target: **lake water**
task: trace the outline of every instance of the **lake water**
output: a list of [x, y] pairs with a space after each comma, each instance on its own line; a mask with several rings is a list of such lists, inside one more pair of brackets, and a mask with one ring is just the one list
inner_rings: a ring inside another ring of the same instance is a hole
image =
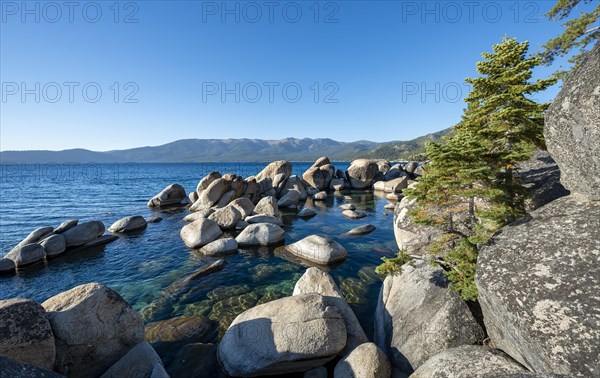
[[[222, 332], [239, 313], [256, 304], [290, 294], [296, 281], [306, 268], [303, 262], [290, 260], [275, 253], [273, 248], [242, 249], [239, 254], [226, 257], [228, 263], [225, 269], [199, 279], [189, 293], [158, 310], [149, 305], [161, 297], [161, 292], [172, 283], [214, 260], [187, 249], [179, 236], [179, 231], [186, 223], [182, 218], [189, 213], [185, 208], [165, 210], [147, 209], [146, 202], [170, 183], [182, 184], [187, 192], [194, 190], [199, 180], [209, 172], [234, 173], [246, 177], [258, 173], [268, 163], [198, 163], [194, 164], [47, 164], [41, 165], [1, 164], [0, 201], [0, 255], [6, 253], [32, 230], [42, 226], [57, 226], [64, 220], [78, 217], [82, 221], [100, 220], [108, 227], [115, 221], [128, 215], [161, 216], [163, 221], [149, 225], [145, 231], [132, 236], [124, 236], [104, 247], [76, 253], [68, 253], [44, 263], [28, 267], [14, 275], [0, 276], [0, 298], [25, 297], [41, 301], [83, 283], [100, 282], [119, 292], [134, 308], [142, 313], [146, 322], [162, 320], [175, 316], [201, 314], [215, 321], [215, 327]], [[284, 211], [282, 217], [287, 245], [313, 233], [331, 235], [348, 250], [349, 259], [329, 271], [355, 312], [370, 340], [373, 333], [373, 314], [381, 282], [372, 270], [380, 263], [383, 256], [393, 256], [397, 248], [393, 237], [392, 212], [383, 208], [388, 202], [371, 191], [346, 191], [330, 195], [326, 201], [317, 204], [309, 200], [305, 205], [314, 208], [318, 215], [307, 220], [298, 218], [294, 212]], [[349, 220], [342, 216], [338, 206], [349, 201], [368, 214], [368, 218]], [[344, 232], [368, 222], [377, 228], [369, 236], [345, 237]], [[301, 175], [311, 163], [293, 163], [293, 174]], [[334, 163], [335, 167], [345, 170], [349, 163]]]

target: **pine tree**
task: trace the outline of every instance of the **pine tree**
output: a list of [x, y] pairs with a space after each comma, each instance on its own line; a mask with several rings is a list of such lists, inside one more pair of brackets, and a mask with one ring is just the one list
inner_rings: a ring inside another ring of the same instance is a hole
[[[524, 213], [525, 189], [515, 175], [519, 162], [528, 159], [535, 148], [544, 147], [543, 134], [543, 116], [548, 104], [538, 104], [527, 96], [545, 89], [555, 83], [557, 79], [548, 79], [531, 82], [533, 68], [541, 63], [541, 58], [527, 58], [528, 43], [505, 38], [502, 43], [494, 45], [492, 53], [483, 53], [484, 60], [477, 63], [477, 70], [481, 77], [466, 79], [474, 87], [466, 100], [467, 107], [460, 123], [453, 128], [453, 133], [445, 138], [443, 143], [429, 143], [426, 148], [426, 155], [430, 162], [416, 187], [405, 191], [408, 197], [416, 199], [418, 207], [409, 213], [416, 222], [435, 227], [442, 231], [442, 236], [431, 244], [430, 252], [434, 255], [443, 255], [443, 259], [434, 261], [443, 265], [451, 283], [451, 288], [459, 293], [466, 300], [476, 300], [477, 292], [474, 280], [477, 257], [480, 248], [487, 243], [495, 231]], [[385, 268], [390, 271], [390, 260]]]
[[[600, 16], [600, 3], [596, 8], [591, 11], [586, 13], [580, 12], [579, 17], [568, 20], [564, 23], [565, 29], [561, 35], [551, 39], [543, 46], [544, 50], [540, 54], [545, 64], [549, 65], [553, 63], [556, 58], [564, 56], [575, 50], [579, 50], [568, 61], [573, 64], [573, 68], [577, 67], [583, 60], [587, 54], [586, 47], [600, 39], [600, 27], [596, 24]], [[584, 5], [592, 3], [597, 0], [558, 0], [556, 4], [546, 15], [550, 21], [562, 21], [568, 18], [574, 9], [580, 5]], [[557, 77], [564, 79], [568, 72], [560, 69], [557, 73]]]

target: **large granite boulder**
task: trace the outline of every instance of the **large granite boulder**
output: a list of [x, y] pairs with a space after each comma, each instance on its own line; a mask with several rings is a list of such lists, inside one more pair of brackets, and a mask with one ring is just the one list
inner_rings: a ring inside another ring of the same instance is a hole
[[87, 377], [100, 375], [126, 354], [131, 348], [144, 341], [144, 328], [142, 319], [120, 295], [112, 290], [98, 283], [92, 283], [79, 286], [50, 298], [42, 304], [45, 309], [56, 340], [56, 357], [55, 370], [70, 377]]
[[179, 205], [188, 198], [184, 188], [178, 184], [171, 184], [164, 189], [150, 200], [147, 205], [149, 208]]
[[198, 200], [189, 208], [191, 212], [197, 211], [203, 209], [209, 208], [217, 204], [223, 195], [231, 189], [231, 181], [228, 181], [225, 177], [221, 177], [216, 179], [209, 184], [207, 188], [200, 192], [198, 196]]
[[335, 168], [327, 157], [322, 157], [316, 160], [316, 161], [302, 176], [303, 180], [311, 186], [317, 189], [322, 190], [329, 188], [330, 182], [335, 176]]
[[100, 378], [120, 378], [124, 377], [131, 378], [168, 378], [169, 376], [165, 371], [162, 361], [156, 352], [149, 343], [144, 341], [133, 348], [116, 363], [107, 370]]
[[589, 376], [600, 375], [600, 296], [591, 293], [600, 293], [600, 225], [600, 202], [579, 202], [576, 197], [569, 196], [557, 199], [531, 213], [529, 217], [520, 222], [503, 228], [481, 252], [478, 259], [476, 282], [487, 331], [494, 345], [534, 371]]
[[282, 248], [296, 256], [321, 265], [330, 265], [345, 260], [348, 255], [346, 249], [329, 236], [321, 235], [311, 235]]
[[56, 234], [60, 234], [71, 228], [75, 227], [78, 223], [79, 219], [71, 219], [63, 222], [54, 230], [55, 235]]
[[0, 274], [11, 273], [15, 270], [15, 263], [11, 259], [2, 257], [1, 259], [0, 257]]
[[393, 219], [394, 227], [394, 234], [398, 248], [403, 251], [409, 254], [419, 255], [423, 255], [427, 254], [431, 242], [441, 237], [441, 231], [433, 227], [415, 223], [409, 215], [409, 211], [417, 208], [416, 199], [405, 197], [395, 205]]
[[81, 246], [96, 239], [104, 234], [105, 228], [104, 224], [100, 221], [88, 221], [90, 222], [81, 223], [74, 227], [69, 229], [61, 234], [65, 237], [65, 243], [67, 248], [76, 247]]
[[215, 211], [215, 212], [208, 216], [208, 219], [216, 223], [220, 228], [225, 229], [229, 229], [234, 228], [237, 223], [242, 219], [242, 215], [235, 206], [226, 206]]
[[600, 43], [597, 43], [580, 67], [570, 74], [568, 79], [548, 110], [545, 117], [544, 135], [549, 152], [558, 164], [561, 170], [561, 181], [567, 189], [590, 200], [600, 201], [600, 139], [600, 71]]
[[39, 244], [34, 243], [32, 244], [20, 245], [9, 252], [5, 257], [12, 260], [17, 268], [34, 263], [40, 261], [44, 260], [45, 256], [45, 251], [43, 247]]
[[14, 247], [12, 249], [9, 253], [17, 250], [21, 247], [30, 244], [36, 243], [52, 233], [54, 229], [51, 227], [41, 227], [34, 230], [26, 237]]
[[238, 248], [238, 242], [233, 238], [222, 238], [211, 242], [200, 248], [200, 252], [206, 255], [211, 256], [219, 256], [227, 254], [236, 253]]
[[512, 374], [517, 374], [527, 372], [525, 368], [500, 351], [487, 349], [486, 347], [473, 345], [464, 345], [457, 347], [444, 350], [429, 359], [414, 372], [410, 377], [413, 378], [454, 378], [471, 377], [475, 378], [496, 377], [512, 377]]
[[277, 199], [272, 196], [268, 196], [261, 199], [256, 205], [254, 209], [254, 213], [261, 214], [278, 217], [279, 216], [279, 212], [277, 204]]
[[147, 227], [147, 222], [144, 217], [137, 215], [129, 216], [121, 219], [112, 224], [108, 229], [109, 232], [116, 233], [126, 233], [143, 230]]
[[188, 248], [199, 248], [215, 240], [223, 234], [218, 224], [211, 220], [210, 219], [200, 218], [184, 226], [180, 232], [180, 236]]
[[439, 351], [461, 345], [477, 343], [483, 341], [483, 332], [466, 304], [458, 295], [447, 288], [448, 280], [440, 268], [433, 267], [423, 261], [414, 266], [405, 265], [401, 274], [387, 277], [381, 289], [375, 315], [375, 343], [388, 355], [395, 370], [408, 375]]
[[218, 172], [214, 171], [209, 173], [208, 173], [205, 177], [201, 179], [197, 185], [196, 190], [197, 194], [199, 195], [203, 190], [207, 189], [210, 184], [214, 181], [222, 177], [222, 175]]
[[54, 234], [49, 236], [42, 240], [39, 244], [43, 247], [45, 251], [46, 257], [51, 257], [59, 255], [66, 251], [66, 242], [64, 236], [60, 234]]
[[295, 175], [291, 175], [285, 183], [285, 185], [279, 193], [279, 197], [283, 197], [287, 192], [291, 190], [295, 190], [299, 192], [301, 201], [306, 200], [308, 196], [306, 191], [305, 186], [301, 179]]
[[187, 343], [208, 341], [211, 335], [213, 328], [210, 320], [203, 316], [180, 316], [148, 324], [145, 328], [145, 333], [146, 341], [153, 343], [162, 342], [183, 342]]
[[275, 161], [271, 163], [255, 176], [256, 181], [260, 183], [261, 181], [269, 179], [272, 182], [278, 174], [284, 174], [284, 180], [290, 177], [292, 170], [292, 164], [284, 160], [279, 161]]
[[301, 195], [299, 191], [297, 190], [288, 190], [285, 195], [281, 197], [277, 203], [278, 208], [279, 207], [288, 207], [297, 205], [300, 200]]
[[54, 336], [46, 315], [44, 308], [34, 301], [29, 299], [16, 298], [7, 300], [0, 300], [0, 355], [13, 359], [17, 361], [46, 369], [53, 369], [56, 353]]
[[391, 365], [385, 353], [375, 344], [370, 342], [359, 345], [350, 354], [339, 361], [335, 367], [334, 378], [346, 378], [350, 377], [373, 378], [390, 378], [392, 372]]
[[232, 207], [233, 207], [239, 211], [242, 217], [242, 219], [247, 217], [247, 216], [251, 215], [254, 210], [255, 206], [249, 198], [245, 197], [241, 197], [234, 200], [228, 205]]
[[379, 172], [378, 164], [374, 161], [366, 159], [359, 159], [353, 161], [350, 166], [346, 171], [346, 175], [351, 186], [355, 189], [365, 189], [370, 187], [373, 183], [375, 177]]
[[346, 343], [346, 330], [343, 318], [335, 307], [328, 306], [321, 295], [315, 294], [305, 294], [275, 300], [252, 308], [239, 315], [233, 322], [222, 338], [218, 348], [218, 356], [222, 366], [229, 375], [243, 377], [301, 372], [320, 366], [332, 359], [342, 350]]
[[340, 290], [330, 275], [323, 271], [314, 267], [307, 269], [296, 283], [293, 292], [293, 296], [298, 295], [314, 293], [322, 295], [327, 305], [336, 307], [339, 311], [344, 320], [347, 333], [347, 342], [340, 354], [344, 357], [361, 344], [369, 342], [356, 316], [342, 295]]
[[253, 246], [265, 246], [282, 243], [285, 238], [285, 231], [280, 226], [270, 223], [258, 223], [256, 224], [251, 224], [244, 228], [240, 234], [235, 238], [240, 247]]

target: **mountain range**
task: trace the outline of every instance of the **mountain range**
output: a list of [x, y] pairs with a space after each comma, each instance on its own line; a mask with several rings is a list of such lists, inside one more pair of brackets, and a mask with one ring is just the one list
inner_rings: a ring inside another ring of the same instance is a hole
[[313, 161], [322, 156], [327, 156], [333, 161], [348, 161], [358, 158], [378, 158], [390, 160], [405, 160], [420, 154], [424, 151], [425, 142], [438, 140], [444, 135], [449, 134], [450, 128], [407, 141], [396, 141], [381, 143], [367, 141], [341, 142], [326, 138], [310, 139], [287, 138], [279, 140], [241, 139], [184, 139], [162, 145], [101, 152], [82, 149], [73, 149], [58, 151], [37, 150], [25, 151], [0, 151], [0, 163], [109, 163], [126, 162], [149, 163], [210, 162], [258, 162], [284, 159], [291, 161]]

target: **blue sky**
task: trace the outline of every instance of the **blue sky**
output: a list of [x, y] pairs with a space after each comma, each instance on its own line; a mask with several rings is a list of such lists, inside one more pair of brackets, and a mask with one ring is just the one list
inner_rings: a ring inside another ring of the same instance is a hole
[[[468, 91], [463, 79], [476, 75], [475, 62], [505, 35], [529, 41], [533, 51], [561, 31], [560, 23], [547, 21], [543, 15], [555, 1], [338, 1], [208, 2], [204, 1], [71, 2], [14, 2], [1, 0], [0, 72], [2, 84], [0, 150], [46, 149], [55, 150], [80, 147], [99, 151], [162, 144], [182, 138], [244, 138], [325, 137], [343, 141], [366, 140], [379, 141], [406, 140], [451, 126], [459, 120]], [[535, 98], [546, 102], [555, 96], [559, 88], [553, 88]], [[550, 68], [537, 69], [537, 76], [549, 75]]]

